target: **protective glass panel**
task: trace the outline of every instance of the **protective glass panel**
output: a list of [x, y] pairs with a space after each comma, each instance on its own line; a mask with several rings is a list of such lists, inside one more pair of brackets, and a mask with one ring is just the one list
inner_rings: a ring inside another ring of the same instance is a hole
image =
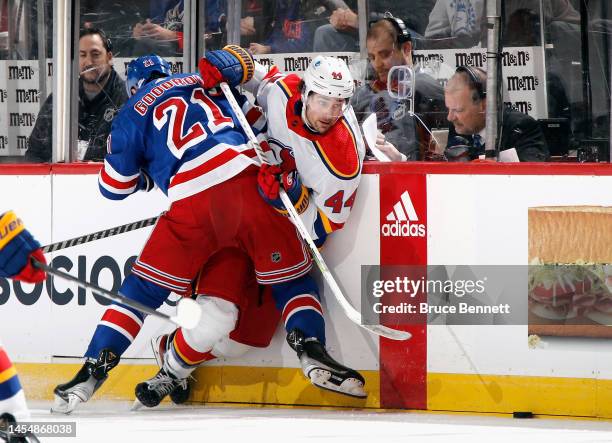
[[169, 61], [174, 72], [183, 72], [183, 31], [184, 9], [182, 0], [152, 1], [127, 1], [101, 2], [84, 0], [80, 4], [80, 29], [78, 54], [79, 60], [78, 111], [78, 140], [73, 149], [73, 158], [78, 161], [102, 161], [106, 152], [106, 140], [110, 131], [113, 119], [127, 100], [127, 95], [124, 81], [127, 66], [132, 59], [144, 55], [154, 53], [163, 57]]
[[546, 76], [547, 80], [548, 118], [545, 129], [551, 139], [551, 153], [555, 160], [587, 162], [610, 161], [610, 47], [612, 31], [612, 7], [608, 1], [565, 0], [545, 3]]
[[[0, 163], [12, 163], [50, 161], [50, 148], [52, 141], [52, 126], [51, 119], [52, 105], [47, 96], [51, 93], [53, 72], [52, 63], [52, 4], [50, 0], [29, 2], [2, 0], [0, 4], [0, 69], [4, 74], [0, 78]], [[49, 155], [39, 159], [34, 153], [39, 146], [49, 149]]]

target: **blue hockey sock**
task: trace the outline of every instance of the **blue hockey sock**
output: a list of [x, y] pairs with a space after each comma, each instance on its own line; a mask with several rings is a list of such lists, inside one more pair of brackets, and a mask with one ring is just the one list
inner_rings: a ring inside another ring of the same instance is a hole
[[[97, 358], [102, 350], [106, 348], [110, 349], [120, 357], [134, 340], [141, 329], [145, 316], [142, 312], [121, 304], [114, 303], [109, 306], [99, 322], [84, 357]], [[169, 295], [170, 291], [135, 275], [131, 273], [124, 281], [120, 289], [121, 294], [128, 298], [139, 302], [153, 309], [159, 308]]]
[[272, 285], [273, 294], [277, 308], [282, 312], [282, 318], [287, 332], [297, 328], [303, 332], [305, 337], [316, 337], [324, 346], [325, 342], [325, 322], [323, 316], [323, 312], [316, 283], [310, 275], [306, 275], [296, 279], [282, 283]]

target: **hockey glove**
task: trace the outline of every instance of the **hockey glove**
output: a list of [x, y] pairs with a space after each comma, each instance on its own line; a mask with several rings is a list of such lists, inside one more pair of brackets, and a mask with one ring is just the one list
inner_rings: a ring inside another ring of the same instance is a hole
[[279, 166], [263, 164], [258, 174], [258, 190], [263, 199], [284, 215], [288, 214], [280, 197], [279, 192], [281, 183], [289, 198], [299, 214], [305, 211], [308, 206], [309, 200], [309, 194], [306, 188], [302, 184], [298, 174], [296, 170], [288, 171], [283, 171]]
[[252, 78], [254, 71], [254, 62], [250, 53], [246, 50], [236, 45], [227, 45], [221, 50], [207, 51], [204, 58], [201, 59], [198, 66], [203, 85], [205, 89], [210, 89], [218, 86], [221, 82], [226, 81], [230, 86], [234, 87], [240, 84], [248, 82]]
[[0, 215], [0, 277], [6, 277], [30, 283], [35, 283], [43, 281], [46, 277], [45, 272], [41, 270], [34, 268], [30, 259], [33, 258], [38, 261], [47, 264], [39, 244], [25, 228], [22, 222], [12, 210]]

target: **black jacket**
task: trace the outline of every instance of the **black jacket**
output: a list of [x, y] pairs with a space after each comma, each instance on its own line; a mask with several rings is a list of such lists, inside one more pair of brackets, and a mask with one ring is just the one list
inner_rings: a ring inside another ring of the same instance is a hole
[[[516, 111], [505, 109], [503, 113], [503, 119], [500, 150], [504, 150], [515, 148], [521, 162], [538, 162], [549, 161], [550, 157], [548, 148], [543, 134], [537, 121], [528, 115]], [[484, 145], [479, 152], [473, 147], [473, 135], [467, 135], [457, 134], [455, 130], [454, 125], [450, 124], [447, 148], [468, 142], [470, 149], [470, 159], [477, 159], [479, 155], [484, 154]]]
[[[78, 139], [89, 141], [89, 146], [83, 161], [102, 161], [106, 152], [106, 140], [111, 128], [112, 121], [121, 107], [128, 100], [124, 82], [112, 68], [108, 82], [100, 93], [91, 100], [86, 97], [80, 80], [79, 85], [79, 121]], [[49, 95], [38, 115], [36, 122], [29, 139], [29, 148], [24, 155], [27, 162], [50, 162], [52, 155], [52, 95]]]

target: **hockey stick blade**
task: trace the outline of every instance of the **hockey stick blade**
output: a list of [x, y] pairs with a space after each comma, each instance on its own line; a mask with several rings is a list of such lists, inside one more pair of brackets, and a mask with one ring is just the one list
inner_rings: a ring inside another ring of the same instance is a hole
[[176, 315], [171, 317], [170, 320], [186, 329], [192, 329], [196, 327], [200, 320], [201, 316], [201, 311], [200, 307], [196, 301], [192, 299], [183, 297], [177, 305]]
[[[339, 287], [318, 250], [295, 208], [284, 190], [281, 186], [280, 191], [280, 197], [290, 217], [296, 226], [301, 237], [307, 244], [312, 254], [314, 260], [332, 291], [334, 296], [340, 305], [345, 314], [352, 322], [365, 329], [375, 334], [388, 338], [396, 340], [406, 340], [410, 338], [411, 334], [405, 331], [395, 330], [382, 325], [363, 325], [361, 322], [361, 314], [352, 306]], [[220, 86], [249, 141], [255, 150], [259, 159], [263, 163], [268, 163], [264, 153], [254, 133], [236, 100], [230, 88], [227, 83], [221, 82]]]
[[198, 304], [192, 300], [183, 298], [177, 305], [177, 312], [175, 316], [170, 316], [164, 313], [159, 312], [137, 301], [128, 298], [119, 293], [112, 292], [85, 281], [79, 279], [69, 274], [33, 259], [32, 260], [33, 266], [44, 271], [49, 274], [74, 283], [83, 288], [91, 290], [94, 293], [108, 300], [125, 305], [142, 312], [171, 322], [186, 329], [193, 329], [200, 320], [201, 310]]
[[63, 249], [106, 238], [150, 226], [155, 224], [159, 217], [154, 217], [114, 227], [62, 241], [50, 244], [41, 248], [44, 253], [52, 252]]

